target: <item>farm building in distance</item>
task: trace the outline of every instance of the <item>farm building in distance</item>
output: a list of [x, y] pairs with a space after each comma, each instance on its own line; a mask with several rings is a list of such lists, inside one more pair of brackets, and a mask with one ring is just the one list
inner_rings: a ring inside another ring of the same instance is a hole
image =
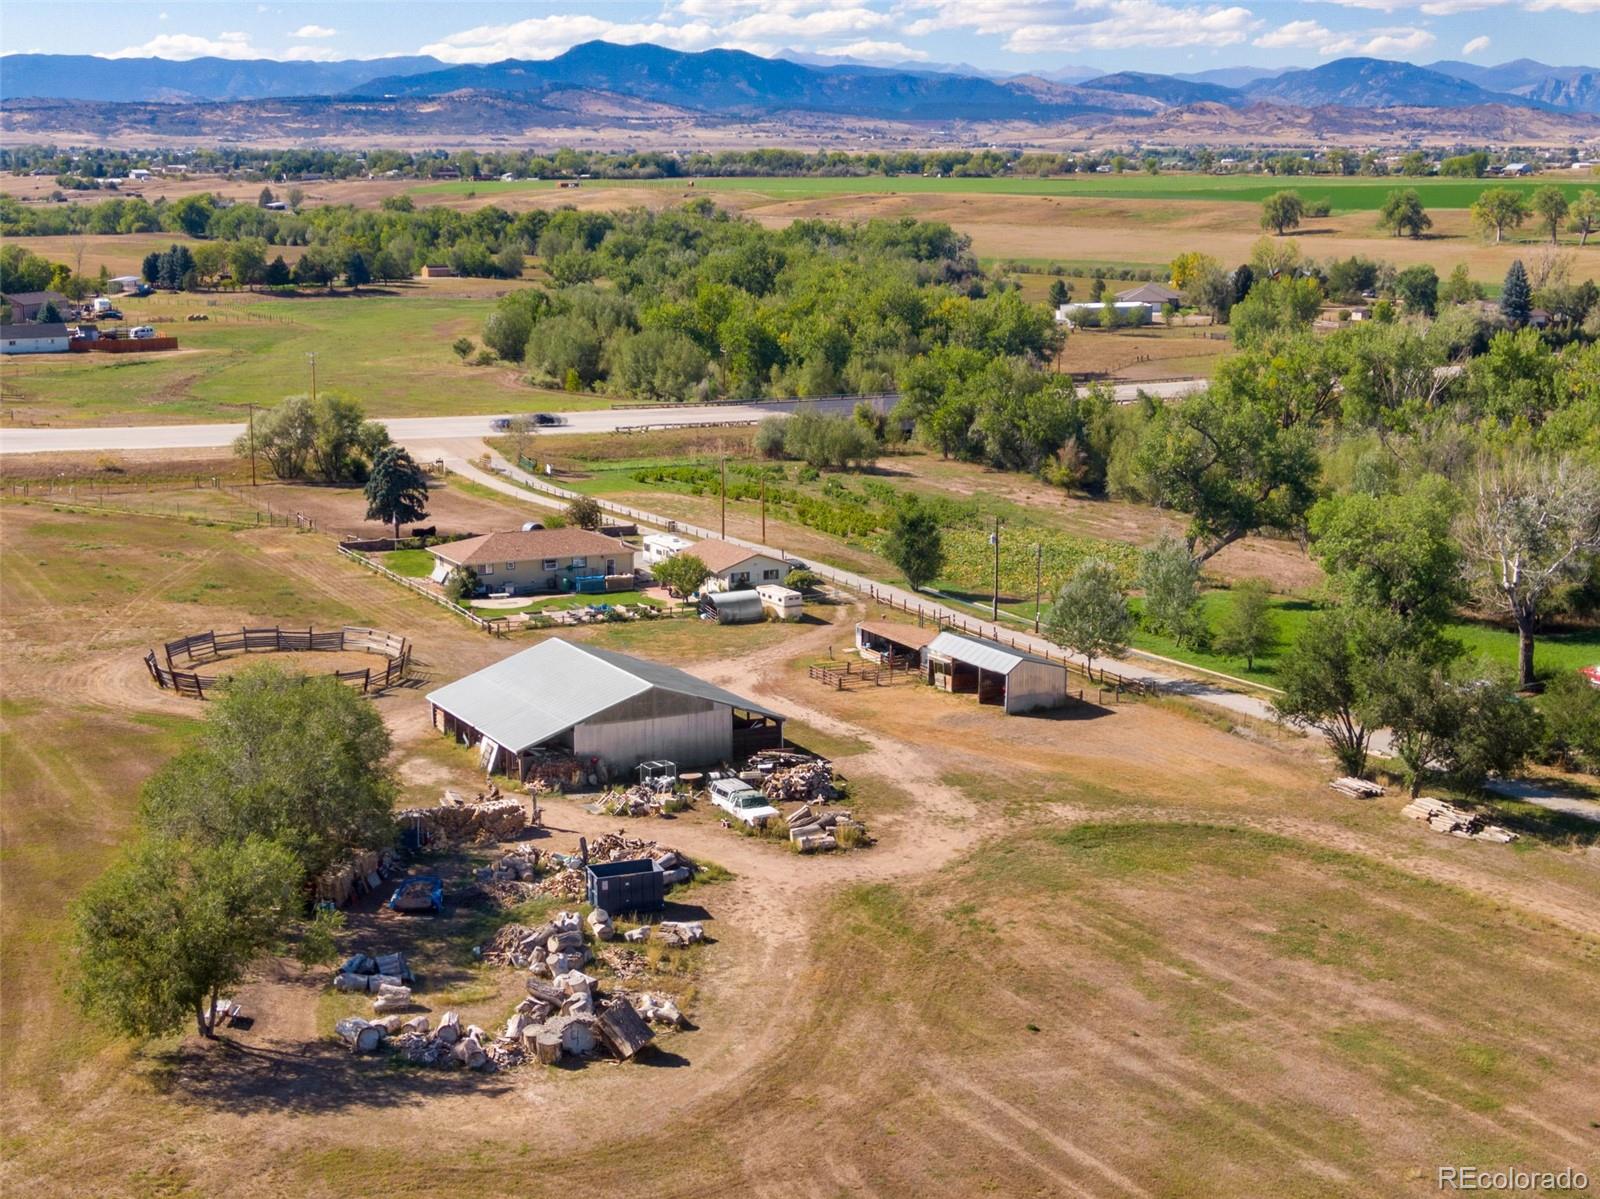
[[672, 667], [554, 637], [428, 694], [433, 727], [478, 748], [484, 768], [524, 777], [543, 751], [569, 755], [580, 763], [602, 765], [611, 776], [634, 770], [640, 762], [666, 758], [683, 766], [705, 766], [734, 761], [758, 750], [783, 745], [783, 715]]
[[620, 539], [578, 528], [564, 528], [496, 532], [429, 547], [436, 560], [433, 581], [442, 583], [456, 566], [470, 567], [486, 590], [514, 594], [565, 591], [599, 591], [626, 589], [620, 585], [608, 588], [607, 579], [625, 579], [627, 588], [633, 586], [634, 550]]
[[452, 267], [442, 264], [426, 264], [419, 270], [419, 278], [452, 278], [456, 276], [456, 272]]
[[0, 326], [0, 352], [7, 355], [40, 353], [69, 352], [71, 339], [67, 326], [63, 323], [27, 323]]
[[1064, 666], [1029, 652], [1010, 648], [999, 643], [945, 631], [933, 638], [926, 647], [927, 680], [937, 688], [955, 693], [976, 693], [979, 703], [1003, 706], [1008, 715], [1061, 706], [1067, 699], [1067, 672]]

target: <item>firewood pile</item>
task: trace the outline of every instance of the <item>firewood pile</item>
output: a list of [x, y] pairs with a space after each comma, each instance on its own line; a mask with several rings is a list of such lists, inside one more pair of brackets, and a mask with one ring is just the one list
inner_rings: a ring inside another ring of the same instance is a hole
[[582, 787], [586, 778], [586, 767], [574, 757], [560, 752], [536, 748], [527, 752], [522, 759], [521, 769], [526, 789], [536, 793], [554, 791], [567, 787]]
[[524, 801], [516, 798], [493, 798], [480, 803], [446, 803], [435, 807], [408, 809], [396, 813], [396, 820], [403, 828], [421, 827], [424, 840], [458, 844], [463, 843], [513, 840], [521, 836], [528, 826], [528, 816]]
[[826, 803], [837, 798], [839, 794], [830, 763], [820, 759], [775, 770], [763, 782], [761, 789], [766, 798], [774, 802]]
[[807, 802], [785, 816], [790, 840], [802, 853], [832, 850], [839, 847], [864, 846], [871, 843], [865, 825], [854, 819], [849, 811], [840, 810], [819, 812]]
[[673, 797], [671, 791], [663, 792], [644, 784], [637, 784], [627, 788], [609, 791], [588, 809], [595, 813], [632, 817], [641, 817], [659, 814], [667, 809]]
[[1372, 799], [1385, 794], [1385, 788], [1378, 784], [1354, 777], [1342, 777], [1332, 781], [1329, 786], [1352, 798], [1361, 799]]
[[406, 1010], [415, 1006], [410, 985], [415, 979], [402, 953], [395, 952], [381, 955], [355, 954], [340, 965], [333, 978], [334, 990], [344, 993], [362, 993], [372, 995], [374, 1011], [379, 1015]]
[[356, 894], [378, 889], [388, 877], [402, 869], [392, 850], [358, 852], [343, 863], [328, 869], [317, 879], [315, 891], [317, 900], [331, 902], [340, 907], [346, 906]]
[[1501, 826], [1487, 823], [1480, 815], [1467, 812], [1439, 799], [1431, 797], [1418, 797], [1401, 809], [1401, 815], [1426, 822], [1435, 831], [1459, 837], [1507, 844], [1519, 838], [1517, 834]]
[[692, 860], [674, 849], [661, 846], [655, 841], [628, 836], [623, 830], [614, 833], [601, 835], [588, 844], [589, 861], [600, 863], [647, 858], [663, 869], [665, 885], [671, 886], [690, 881], [697, 869]]

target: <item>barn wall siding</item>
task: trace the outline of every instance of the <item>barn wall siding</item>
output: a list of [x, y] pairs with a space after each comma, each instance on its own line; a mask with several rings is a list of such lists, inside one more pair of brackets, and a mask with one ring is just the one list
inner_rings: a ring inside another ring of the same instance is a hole
[[1062, 706], [1067, 699], [1067, 674], [1064, 668], [1051, 664], [1024, 660], [1014, 667], [1008, 677], [1006, 712], [1019, 713]]
[[656, 715], [632, 719], [587, 721], [573, 729], [573, 751], [580, 760], [597, 757], [613, 772], [632, 771], [640, 761], [667, 758], [685, 767], [709, 766], [730, 759], [732, 751], [732, 712], [726, 705], [712, 705], [705, 710]]

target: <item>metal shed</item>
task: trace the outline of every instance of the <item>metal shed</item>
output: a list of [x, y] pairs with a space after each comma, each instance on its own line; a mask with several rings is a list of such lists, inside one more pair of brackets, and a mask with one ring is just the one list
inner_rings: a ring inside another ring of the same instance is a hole
[[713, 618], [720, 624], [756, 623], [765, 619], [765, 611], [760, 594], [754, 590], [716, 591], [702, 593], [699, 608], [703, 617]]
[[863, 660], [884, 663], [893, 663], [896, 667], [925, 665], [927, 648], [940, 632], [938, 628], [884, 620], [865, 620], [857, 623], [855, 630], [855, 644]]
[[928, 643], [926, 651], [927, 679], [931, 685], [953, 693], [975, 693], [980, 703], [1002, 706], [1009, 715], [1063, 705], [1067, 697], [1067, 668], [1037, 655], [992, 641], [944, 631]]
[[666, 758], [690, 767], [730, 762], [758, 749], [782, 747], [783, 715], [670, 666], [553, 637], [427, 695], [434, 727], [478, 749], [484, 769], [525, 775], [541, 752], [557, 751], [577, 760], [586, 770], [593, 763], [611, 774], [631, 772], [643, 761]]

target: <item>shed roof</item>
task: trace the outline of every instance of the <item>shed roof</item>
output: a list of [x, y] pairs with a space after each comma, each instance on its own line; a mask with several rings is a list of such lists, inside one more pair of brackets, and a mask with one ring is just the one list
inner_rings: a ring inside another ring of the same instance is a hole
[[500, 531], [429, 547], [435, 556], [449, 563], [471, 565], [589, 555], [632, 553], [632, 549], [618, 539], [580, 528], [558, 528], [521, 531]]
[[865, 620], [858, 623], [858, 628], [899, 645], [920, 649], [927, 646], [939, 636], [940, 630], [935, 627], [922, 627], [904, 623], [881, 620]]
[[1116, 300], [1123, 302], [1136, 302], [1161, 304], [1182, 299], [1182, 293], [1161, 283], [1145, 283], [1139, 286], [1117, 293]]
[[734, 591], [711, 591], [702, 598], [719, 611], [723, 609], [761, 611], [761, 597], [758, 591], [750, 588]]
[[777, 719], [782, 715], [676, 668], [554, 637], [428, 694], [427, 701], [455, 716], [501, 746], [516, 752], [537, 745], [635, 696], [654, 690], [702, 699]]
[[70, 337], [66, 324], [58, 322], [30, 323], [0, 326], [0, 338], [11, 340], [65, 339]]
[[761, 551], [719, 539], [706, 539], [698, 542], [684, 549], [683, 554], [699, 558], [714, 575], [720, 573], [759, 555], [766, 556]]
[[997, 673], [1008, 674], [1020, 663], [1029, 662], [1048, 665], [1063, 669], [1060, 663], [1051, 662], [1043, 656], [1005, 646], [997, 642], [945, 631], [938, 634], [928, 645], [928, 655], [945, 657]]

